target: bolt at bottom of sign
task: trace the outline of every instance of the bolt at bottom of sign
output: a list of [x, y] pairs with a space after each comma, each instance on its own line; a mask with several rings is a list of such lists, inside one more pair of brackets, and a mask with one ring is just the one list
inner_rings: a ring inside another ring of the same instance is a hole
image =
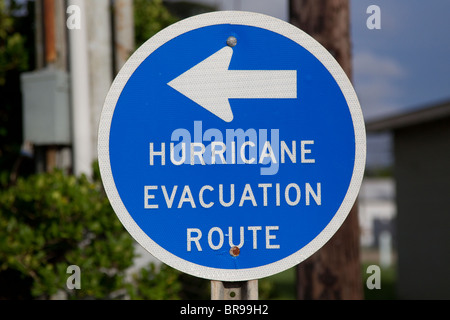
[[239, 247], [235, 246], [231, 248], [230, 251], [230, 255], [234, 257], [235, 257], [239, 256], [240, 252], [240, 251]]

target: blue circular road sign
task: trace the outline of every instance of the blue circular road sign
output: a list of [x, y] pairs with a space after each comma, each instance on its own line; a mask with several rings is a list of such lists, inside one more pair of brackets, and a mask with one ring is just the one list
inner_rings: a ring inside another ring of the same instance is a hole
[[159, 32], [136, 51], [117, 76], [108, 95], [101, 115], [98, 150], [101, 174], [108, 197], [118, 217], [132, 236], [153, 255], [172, 267], [193, 275], [213, 280], [240, 281], [265, 277], [285, 270], [299, 263], [321, 248], [341, 226], [355, 201], [362, 180], [365, 162], [365, 133], [363, 117], [356, 94], [348, 78], [335, 60], [319, 43], [299, 29], [283, 21], [264, 15], [246, 12], [214, 12], [183, 20]]

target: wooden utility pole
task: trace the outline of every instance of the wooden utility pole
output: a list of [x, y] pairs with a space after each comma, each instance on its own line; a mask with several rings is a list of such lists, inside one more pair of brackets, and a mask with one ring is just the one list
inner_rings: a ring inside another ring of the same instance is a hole
[[134, 51], [135, 47], [135, 42], [133, 6], [133, 0], [114, 0], [114, 36], [115, 34], [114, 43], [115, 61], [114, 64], [115, 74], [117, 74]]
[[54, 0], [43, 0], [44, 29], [45, 31], [45, 60], [48, 65], [56, 61], [57, 55], [56, 50], [55, 27], [55, 4]]
[[[359, 228], [357, 203], [355, 203], [346, 220], [341, 227], [325, 246], [297, 267], [297, 299], [362, 299], [363, 295], [360, 265], [359, 238]], [[313, 37], [325, 47], [336, 59], [351, 80], [352, 71], [351, 64], [351, 49], [349, 13], [349, 0], [290, 0], [290, 22], [298, 27]]]
[[298, 27], [310, 35], [325, 47], [335, 58], [351, 80], [352, 69], [351, 66], [351, 50], [350, 27], [350, 19], [349, 0], [290, 0], [290, 23]]
[[[64, 1], [56, 0], [36, 0], [34, 5], [35, 9], [36, 33], [36, 66], [38, 70], [54, 70], [67, 71], [67, 50], [66, 45], [67, 39], [65, 29], [65, 6]], [[62, 144], [44, 144], [42, 145], [35, 145], [33, 149], [36, 160], [36, 169], [38, 172], [51, 171], [55, 168], [63, 168], [67, 166], [67, 159], [70, 158], [68, 154], [69, 146]]]

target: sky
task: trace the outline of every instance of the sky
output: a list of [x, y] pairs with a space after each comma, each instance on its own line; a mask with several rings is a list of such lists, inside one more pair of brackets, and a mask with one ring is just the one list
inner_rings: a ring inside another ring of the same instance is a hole
[[[351, 21], [353, 65], [353, 81], [366, 121], [382, 118], [414, 109], [426, 107], [445, 100], [450, 100], [450, 20], [447, 16], [450, 12], [450, 0], [432, 0], [428, 1], [416, 0], [351, 0]], [[367, 134], [367, 168], [377, 168], [391, 165], [395, 160], [392, 153], [393, 145], [390, 133]], [[381, 13], [381, 29], [368, 30], [366, 23], [370, 15], [366, 11], [371, 4], [377, 4]]]
[[[354, 84], [366, 119], [376, 118], [418, 107], [423, 107], [444, 100], [450, 100], [450, 20], [448, 16], [450, 12], [450, 0], [433, 0], [429, 1], [415, 0], [383, 0], [379, 1], [351, 0], [352, 40], [353, 44]], [[381, 30], [369, 30], [366, 26], [366, 20], [370, 15], [365, 12], [368, 6], [375, 3], [380, 7], [381, 15]]]

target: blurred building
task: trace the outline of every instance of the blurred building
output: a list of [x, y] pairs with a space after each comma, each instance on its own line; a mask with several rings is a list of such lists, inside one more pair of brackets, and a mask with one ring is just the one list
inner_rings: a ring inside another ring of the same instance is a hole
[[395, 237], [395, 232], [394, 223], [396, 214], [395, 195], [395, 181], [391, 178], [365, 178], [361, 186], [358, 198], [359, 212], [359, 219], [361, 231], [361, 243], [362, 247], [374, 248], [379, 248], [380, 237], [384, 232], [388, 232], [393, 240]]
[[50, 171], [56, 167], [78, 174], [86, 174], [90, 176], [92, 172], [92, 163], [97, 159], [97, 130], [103, 104], [114, 77], [134, 50], [134, 33], [133, 4], [132, 0], [98, 0], [94, 1], [80, 0], [34, 0], [35, 24], [36, 70], [22, 74], [22, 86], [24, 105], [24, 144], [33, 146], [37, 172]]
[[442, 103], [417, 109], [394, 116], [369, 122], [366, 126], [368, 132], [378, 132], [389, 131], [393, 133], [394, 169], [396, 185], [397, 226], [398, 274], [398, 296], [402, 299], [450, 299], [450, 134], [450, 100]]

